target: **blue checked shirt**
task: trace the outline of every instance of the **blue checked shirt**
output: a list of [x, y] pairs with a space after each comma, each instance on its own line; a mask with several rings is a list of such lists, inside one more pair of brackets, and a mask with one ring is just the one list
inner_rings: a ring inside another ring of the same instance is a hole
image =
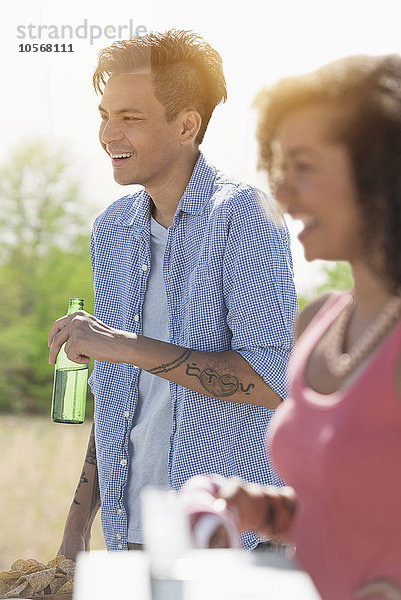
[[[169, 229], [163, 267], [168, 306], [170, 343], [193, 349], [218, 352], [233, 350], [239, 352], [272, 389], [282, 397], [286, 395], [285, 372], [293, 341], [292, 326], [297, 306], [287, 228], [268, 218], [260, 206], [259, 192], [247, 185], [235, 182], [217, 170], [200, 154], [189, 183], [180, 201], [172, 224]], [[266, 484], [281, 484], [280, 479], [266, 459], [264, 437], [273, 411], [263, 407], [217, 400], [170, 382], [172, 424], [168, 462], [168, 475], [171, 488], [178, 489], [192, 475], [206, 473], [214, 473]], [[110, 326], [139, 334], [142, 330], [142, 307], [151, 264], [150, 245], [150, 196], [143, 190], [117, 200], [96, 219], [92, 233], [91, 248], [95, 294], [95, 315]], [[95, 431], [104, 536], [109, 550], [124, 550], [127, 546], [127, 521], [122, 492], [127, 481], [129, 438], [138, 398], [139, 367], [127, 364], [114, 364], [96, 361], [90, 383], [95, 397]], [[251, 532], [243, 537], [244, 546], [252, 549], [259, 539]]]

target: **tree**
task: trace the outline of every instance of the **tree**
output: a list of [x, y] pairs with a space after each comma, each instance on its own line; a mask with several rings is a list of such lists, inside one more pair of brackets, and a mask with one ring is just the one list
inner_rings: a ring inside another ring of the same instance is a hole
[[49, 410], [53, 375], [53, 370], [48, 364], [47, 334], [50, 326], [57, 317], [65, 314], [69, 297], [84, 297], [87, 310], [91, 311], [93, 307], [92, 278], [89, 254], [89, 210], [84, 211], [79, 186], [71, 178], [68, 164], [61, 150], [54, 151], [38, 140], [29, 144], [11, 154], [11, 159], [0, 167], [0, 199], [1, 203], [0, 234], [0, 410], [41, 412]]

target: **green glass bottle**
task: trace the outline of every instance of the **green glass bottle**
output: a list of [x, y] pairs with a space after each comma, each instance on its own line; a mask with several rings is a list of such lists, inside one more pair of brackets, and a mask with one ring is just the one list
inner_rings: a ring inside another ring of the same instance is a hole
[[[84, 422], [85, 416], [88, 373], [88, 364], [78, 364], [68, 359], [63, 345], [57, 357], [55, 368], [52, 403], [52, 408], [51, 417], [54, 422], [63, 423], [71, 423], [75, 424]], [[69, 300], [68, 315], [83, 309], [84, 300], [79, 298], [72, 298]]]

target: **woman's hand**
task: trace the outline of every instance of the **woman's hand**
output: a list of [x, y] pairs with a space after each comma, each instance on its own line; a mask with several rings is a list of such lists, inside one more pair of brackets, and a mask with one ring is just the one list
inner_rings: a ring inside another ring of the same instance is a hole
[[188, 516], [196, 547], [222, 548], [239, 547], [239, 532], [251, 530], [273, 538], [279, 542], [288, 540], [290, 527], [295, 509], [295, 493], [291, 487], [280, 488], [250, 484], [235, 478], [229, 479], [216, 475], [198, 475], [189, 479], [179, 493], [181, 506]]
[[372, 596], [379, 596], [385, 600], [401, 600], [401, 588], [396, 584], [387, 579], [378, 579], [367, 583], [358, 588], [356, 596], [359, 598], [368, 598]]
[[240, 531], [253, 530], [266, 536], [273, 537], [279, 541], [287, 541], [295, 509], [295, 491], [289, 487], [280, 488], [272, 486], [262, 486], [254, 484], [248, 484], [235, 479], [228, 479], [218, 492], [218, 497], [224, 499], [228, 510], [235, 514], [239, 524]]

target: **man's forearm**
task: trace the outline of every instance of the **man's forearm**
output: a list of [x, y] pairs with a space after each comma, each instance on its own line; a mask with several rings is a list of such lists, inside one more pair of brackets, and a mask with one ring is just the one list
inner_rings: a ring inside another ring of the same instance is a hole
[[215, 352], [193, 350], [141, 336], [127, 338], [122, 344], [122, 355], [121, 362], [127, 362], [133, 364], [153, 374], [208, 396], [228, 401], [264, 406], [275, 409], [283, 400], [266, 383], [263, 379], [237, 351]]
[[92, 425], [92, 429], [90, 434], [87, 451], [81, 475], [72, 503], [67, 520], [67, 525], [69, 521], [74, 521], [76, 525], [86, 530], [90, 528], [100, 506], [100, 497], [98, 477], [95, 442], [94, 431], [94, 425]]
[[54, 363], [59, 350], [64, 343], [68, 358], [78, 363], [88, 363], [91, 357], [100, 361], [133, 364], [153, 374], [208, 396], [229, 401], [276, 408], [281, 402], [280, 396], [273, 391], [240, 354], [234, 351], [214, 352], [194, 350], [109, 327], [94, 317], [80, 310], [73, 315], [68, 315], [56, 321], [49, 335], [50, 354], [49, 359], [50, 364]]

